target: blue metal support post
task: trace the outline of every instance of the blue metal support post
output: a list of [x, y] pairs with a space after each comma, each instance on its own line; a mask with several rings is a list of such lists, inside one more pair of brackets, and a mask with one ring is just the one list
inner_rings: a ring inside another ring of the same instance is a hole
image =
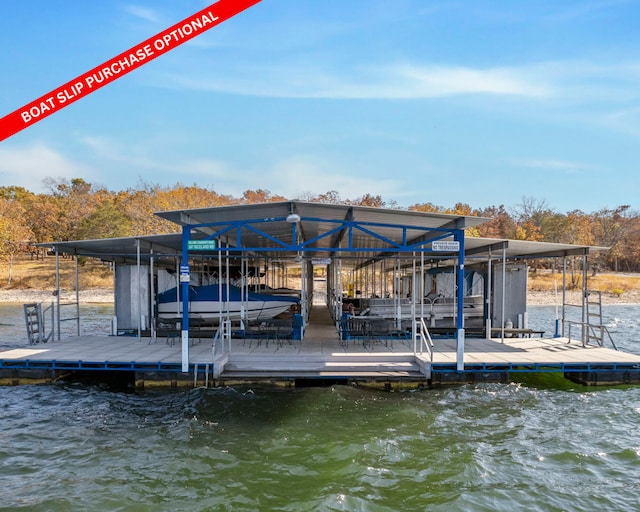
[[180, 281], [182, 309], [181, 334], [182, 364], [182, 373], [188, 373], [189, 368], [189, 316], [188, 312], [189, 308], [189, 291], [190, 277], [188, 253], [188, 243], [190, 239], [190, 235], [191, 227], [187, 225], [182, 227], [182, 249], [180, 271]]
[[457, 278], [457, 301], [458, 305], [456, 322], [457, 334], [457, 371], [464, 371], [464, 346], [465, 340], [464, 317], [464, 257], [465, 253], [464, 244], [464, 230], [455, 230], [453, 239], [459, 243]]

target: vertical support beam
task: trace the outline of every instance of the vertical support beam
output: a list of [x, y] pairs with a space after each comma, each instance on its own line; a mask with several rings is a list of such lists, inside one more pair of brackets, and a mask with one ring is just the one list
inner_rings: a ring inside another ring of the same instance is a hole
[[55, 246], [55, 257], [56, 275], [55, 282], [56, 288], [55, 292], [56, 298], [56, 314], [58, 342], [61, 338], [61, 331], [60, 308], [60, 276], [59, 253], [58, 248], [59, 247]]
[[588, 287], [587, 286], [587, 255], [583, 253], [582, 262], [582, 300], [581, 304], [582, 308], [582, 340], [583, 346], [587, 343], [588, 339], [587, 337], [588, 333], [587, 323], [589, 322], [587, 315], [587, 299], [588, 301], [587, 291]]
[[501, 337], [502, 343], [504, 343], [505, 333], [504, 333], [506, 318], [505, 316], [506, 298], [506, 246], [503, 245], [502, 258], [502, 285], [501, 314]]
[[[416, 254], [414, 250], [412, 253], [412, 270], [411, 293], [411, 316], [412, 326], [415, 326], [416, 316], [416, 297], [420, 292], [420, 299], [422, 295], [421, 289], [418, 289], [417, 283], [416, 268]], [[415, 352], [415, 343], [414, 345], [414, 354]]]
[[189, 317], [188, 313], [189, 305], [189, 279], [184, 278], [185, 272], [188, 268], [189, 264], [188, 253], [188, 244], [190, 237], [191, 227], [188, 225], [182, 227], [182, 247], [180, 277], [181, 283], [182, 316], [181, 327], [182, 371], [184, 373], [188, 373], [189, 369]]
[[74, 255], [75, 263], [75, 299], [76, 297], [75, 304], [76, 312], [75, 316], [76, 318], [77, 336], [80, 336], [80, 318], [79, 295], [79, 265], [77, 251]]
[[490, 248], [489, 251], [488, 258], [487, 281], [485, 284], [485, 312], [486, 318], [485, 322], [486, 338], [491, 340], [492, 334], [492, 313], [493, 315], [492, 306], [492, 253]]
[[459, 242], [459, 246], [457, 276], [458, 287], [457, 292], [457, 303], [458, 303], [456, 324], [457, 330], [457, 371], [464, 371], [464, 343], [465, 339], [464, 318], [464, 261], [465, 257], [464, 234], [464, 230], [455, 230], [453, 239]]
[[149, 251], [150, 261], [149, 266], [150, 292], [149, 296], [150, 320], [150, 336], [152, 340], [156, 340], [156, 313], [155, 302], [154, 263], [154, 255], [153, 246], [151, 246]]
[[118, 301], [117, 297], [118, 295], [117, 290], [117, 286], [116, 275], [117, 277], [116, 268], [116, 264], [114, 260], [111, 264], [112, 268], [112, 282], [114, 283], [113, 290], [113, 295], [114, 313], [112, 319], [112, 335], [117, 337], [118, 333], [117, 324], [118, 320], [117, 316], [118, 306]]
[[221, 329], [223, 324], [222, 299], [223, 297], [222, 292], [223, 288], [222, 277], [222, 249], [221, 251], [222, 240], [218, 238], [218, 275], [217, 279], [218, 289], [218, 300], [219, 304], [218, 311], [218, 328]]
[[137, 300], [137, 335], [139, 342], [141, 339], [142, 324], [141, 317], [142, 308], [141, 305], [141, 283], [140, 285], [141, 277], [141, 254], [140, 239], [136, 237], [136, 270]]
[[420, 313], [420, 317], [424, 320], [424, 306], [425, 298], [427, 294], [427, 290], [425, 288], [425, 262], [424, 258], [425, 254], [422, 250], [420, 254], [421, 256], [421, 262], [420, 285], [420, 294], [421, 292], [420, 303], [421, 309]]
[[565, 335], [566, 310], [566, 284], [567, 262], [567, 258], [565, 255], [563, 258], [563, 274], [562, 297], [562, 337], [566, 336]]
[[291, 223], [292, 233], [292, 245], [297, 247], [298, 243], [297, 224], [297, 222], [293, 222]]

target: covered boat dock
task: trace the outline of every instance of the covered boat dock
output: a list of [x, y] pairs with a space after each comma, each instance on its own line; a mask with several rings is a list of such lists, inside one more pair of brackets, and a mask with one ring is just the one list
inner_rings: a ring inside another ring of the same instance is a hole
[[[640, 357], [604, 346], [607, 340], [601, 321], [601, 304], [594, 300], [587, 287], [587, 258], [591, 247], [468, 237], [464, 232], [488, 220], [474, 217], [289, 201], [273, 203], [163, 212], [157, 214], [181, 226], [181, 233], [116, 239], [64, 242], [49, 244], [54, 253], [92, 257], [113, 263], [115, 280], [115, 313], [112, 336], [77, 336], [0, 352], [0, 372], [10, 384], [30, 375], [57, 379], [71, 372], [121, 372], [142, 386], [156, 381], [216, 385], [239, 381], [274, 381], [298, 384], [310, 381], [350, 381], [426, 385], [434, 383], [505, 379], [513, 372], [559, 372], [586, 384], [640, 381]], [[562, 314], [555, 332], [546, 337], [528, 327], [526, 299], [527, 261], [533, 258], [557, 258], [562, 272]], [[239, 288], [242, 297], [234, 317], [229, 304], [219, 304], [214, 315], [206, 320], [194, 314], [190, 287], [212, 285]], [[248, 297], [257, 292], [295, 296], [299, 299], [287, 314], [251, 321]], [[582, 304], [567, 304], [565, 299], [567, 259], [576, 257], [582, 265]], [[172, 286], [180, 290], [180, 301], [168, 325], [159, 312], [158, 296]]]

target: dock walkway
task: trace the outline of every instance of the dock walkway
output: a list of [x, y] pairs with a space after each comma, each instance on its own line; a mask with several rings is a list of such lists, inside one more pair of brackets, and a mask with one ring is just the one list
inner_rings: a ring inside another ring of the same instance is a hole
[[[323, 306], [314, 306], [303, 340], [232, 339], [231, 351], [218, 373], [219, 380], [271, 380], [324, 379], [418, 381], [463, 381], [472, 375], [501, 374], [517, 372], [559, 372], [581, 374], [615, 374], [617, 380], [633, 382], [640, 381], [640, 356], [597, 346], [585, 346], [565, 338], [545, 338], [539, 337], [495, 339], [469, 338], [465, 340], [465, 370], [461, 373], [456, 371], [456, 341], [452, 339], [435, 339], [432, 361], [426, 354], [414, 354], [412, 340], [399, 338], [344, 341], [340, 339], [327, 308]], [[7, 379], [7, 373], [32, 370], [59, 371], [131, 371], [143, 374], [181, 373], [181, 345], [167, 338], [142, 338], [123, 336], [80, 336], [62, 340], [0, 351], [0, 370]], [[214, 372], [211, 338], [192, 338], [190, 345], [190, 372]]]

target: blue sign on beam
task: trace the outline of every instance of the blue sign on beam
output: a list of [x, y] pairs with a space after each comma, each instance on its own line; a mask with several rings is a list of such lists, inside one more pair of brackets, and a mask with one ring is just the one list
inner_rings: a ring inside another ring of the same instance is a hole
[[213, 250], [217, 249], [217, 240], [188, 240], [188, 250]]

